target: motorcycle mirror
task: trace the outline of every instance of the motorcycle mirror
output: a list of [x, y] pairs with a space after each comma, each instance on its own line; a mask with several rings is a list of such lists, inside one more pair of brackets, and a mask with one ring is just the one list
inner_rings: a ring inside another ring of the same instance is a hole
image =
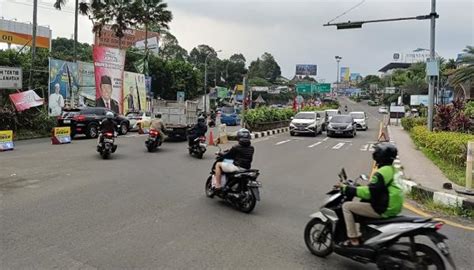
[[343, 180], [347, 180], [347, 176], [346, 172], [344, 168], [342, 168], [341, 171], [341, 175], [343, 179]]
[[363, 174], [360, 175], [360, 179], [362, 179], [364, 181], [368, 181], [368, 179], [367, 175]]

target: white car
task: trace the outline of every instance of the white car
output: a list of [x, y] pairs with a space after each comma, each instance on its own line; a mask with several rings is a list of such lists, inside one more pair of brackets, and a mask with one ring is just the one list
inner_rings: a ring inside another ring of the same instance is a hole
[[300, 112], [293, 117], [290, 123], [290, 135], [293, 136], [297, 134], [311, 134], [315, 136], [322, 133], [323, 129], [323, 125], [324, 119], [320, 112], [316, 112]]
[[126, 118], [129, 119], [130, 123], [130, 130], [131, 130], [135, 131], [139, 129], [139, 123], [143, 123], [146, 126], [150, 124], [152, 119], [154, 118], [151, 112], [129, 112], [126, 114]]
[[378, 110], [379, 113], [383, 114], [387, 114], [388, 112], [388, 111], [387, 107], [380, 107]]
[[349, 114], [353, 117], [354, 121], [356, 124], [357, 129], [367, 130], [368, 128], [368, 122], [367, 120], [368, 118], [366, 113], [361, 111], [355, 111], [357, 112], [352, 112]]

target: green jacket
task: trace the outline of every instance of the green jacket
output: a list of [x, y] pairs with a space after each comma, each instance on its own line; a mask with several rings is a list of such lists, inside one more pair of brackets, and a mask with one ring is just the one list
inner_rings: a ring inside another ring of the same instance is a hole
[[361, 186], [354, 188], [348, 187], [345, 192], [349, 195], [357, 196], [363, 200], [369, 201], [374, 210], [384, 218], [387, 218], [396, 216], [401, 212], [403, 205], [403, 192], [394, 179], [397, 172], [393, 166], [384, 166], [379, 168], [370, 181], [369, 185], [365, 186]]

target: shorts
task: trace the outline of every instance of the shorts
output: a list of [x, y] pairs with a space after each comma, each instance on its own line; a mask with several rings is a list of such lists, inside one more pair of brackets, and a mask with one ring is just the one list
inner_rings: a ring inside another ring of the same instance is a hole
[[231, 173], [239, 171], [244, 170], [243, 168], [236, 166], [232, 163], [222, 162], [221, 164], [221, 168], [223, 172], [227, 173]]

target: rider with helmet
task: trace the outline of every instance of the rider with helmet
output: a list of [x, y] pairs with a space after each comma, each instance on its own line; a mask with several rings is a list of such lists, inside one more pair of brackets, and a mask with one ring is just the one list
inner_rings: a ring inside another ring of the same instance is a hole
[[164, 123], [161, 118], [162, 116], [162, 114], [158, 112], [158, 113], [155, 114], [155, 118], [151, 120], [151, 122], [150, 129], [154, 129], [160, 132], [159, 133], [159, 134], [161, 142], [163, 142], [165, 138], [165, 134], [164, 133], [166, 129], [166, 127]]
[[108, 111], [105, 116], [107, 117], [100, 123], [100, 132], [98, 138], [98, 142], [99, 146], [102, 144], [103, 140], [103, 134], [106, 133], [110, 133], [115, 134], [116, 126], [116, 125], [113, 120], [114, 118], [114, 113], [110, 111]]
[[187, 132], [189, 133], [188, 138], [188, 142], [190, 147], [193, 146], [195, 139], [200, 137], [201, 136], [205, 136], [205, 135], [207, 131], [207, 126], [205, 117], [201, 115], [201, 116], [198, 117], [198, 122]]
[[231, 149], [222, 154], [223, 159], [229, 159], [233, 160], [233, 163], [223, 162], [217, 162], [215, 170], [215, 177], [216, 181], [215, 190], [218, 191], [221, 189], [221, 177], [222, 173], [230, 173], [251, 168], [251, 164], [253, 159], [254, 148], [251, 144], [251, 135], [249, 130], [245, 129], [241, 129], [237, 132], [238, 144], [233, 146]]
[[396, 183], [395, 178], [397, 171], [393, 165], [398, 153], [397, 149], [393, 144], [387, 143], [381, 143], [376, 145], [373, 154], [373, 158], [376, 163], [378, 169], [372, 177], [368, 186], [351, 186], [341, 185], [342, 191], [348, 198], [359, 197], [362, 202], [350, 201], [345, 202], [342, 207], [349, 241], [344, 244], [348, 246], [358, 246], [360, 243], [359, 239], [361, 235], [355, 222], [354, 218], [354, 214], [361, 216], [372, 218], [388, 218], [396, 216], [401, 212], [403, 203], [403, 193], [401, 189]]

